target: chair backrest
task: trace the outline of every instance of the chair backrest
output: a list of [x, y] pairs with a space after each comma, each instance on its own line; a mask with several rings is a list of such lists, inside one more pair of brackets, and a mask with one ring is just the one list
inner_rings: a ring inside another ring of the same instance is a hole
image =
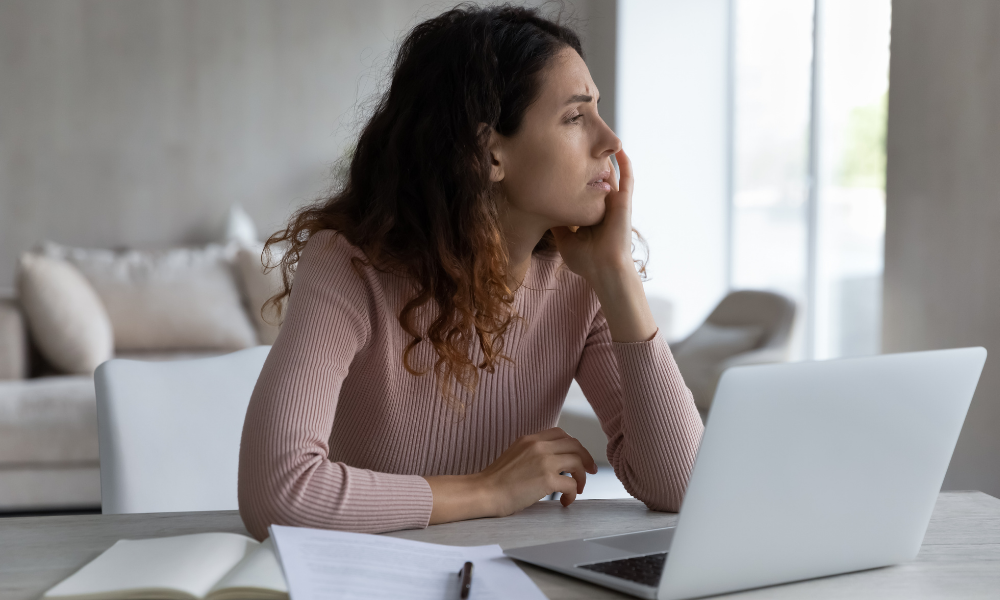
[[239, 449], [243, 423], [250, 398], [270, 346], [259, 346], [226, 355], [204, 359], [155, 362], [115, 359], [104, 363], [95, 371], [99, 432], [102, 512], [106, 514], [227, 510], [237, 510], [237, 478]]
[[717, 306], [707, 318], [706, 321], [722, 326], [734, 326], [755, 325], [762, 326], [764, 330], [756, 348], [779, 348], [785, 346], [791, 333], [795, 312], [795, 303], [783, 295], [765, 291], [743, 290], [729, 293]]

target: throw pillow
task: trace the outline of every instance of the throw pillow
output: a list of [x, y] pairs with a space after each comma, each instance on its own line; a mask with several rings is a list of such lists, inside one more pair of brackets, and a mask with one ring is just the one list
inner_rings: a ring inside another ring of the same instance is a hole
[[105, 305], [113, 327], [116, 349], [123, 351], [221, 349], [234, 350], [257, 345], [257, 336], [243, 303], [233, 267], [237, 246], [208, 245], [202, 248], [180, 248], [158, 251], [119, 251], [63, 247], [49, 243], [42, 249], [46, 255], [63, 258], [77, 267], [90, 282]]
[[75, 374], [90, 374], [103, 362], [112, 358], [114, 347], [112, 324], [101, 300], [86, 278], [70, 263], [54, 258], [28, 253], [21, 256], [18, 281], [20, 301], [31, 333], [39, 350], [52, 365], [64, 372]]
[[224, 243], [233, 242], [249, 247], [258, 244], [257, 229], [251, 217], [242, 207], [239, 203], [234, 203], [230, 208], [227, 215], [223, 239]]
[[760, 326], [722, 326], [706, 321], [685, 340], [673, 354], [685, 382], [693, 394], [696, 406], [703, 411], [707, 411], [711, 404], [719, 377], [718, 368], [721, 362], [732, 356], [753, 349], [759, 342], [764, 329]]
[[[268, 300], [284, 288], [280, 269], [276, 268], [266, 271], [262, 259], [263, 243], [248, 247], [242, 247], [237, 254], [236, 261], [249, 311], [254, 321], [261, 344], [273, 344], [280, 330], [280, 317], [271, 306], [264, 307]], [[280, 260], [281, 255], [272, 247], [271, 265]], [[287, 299], [282, 300], [282, 307]]]

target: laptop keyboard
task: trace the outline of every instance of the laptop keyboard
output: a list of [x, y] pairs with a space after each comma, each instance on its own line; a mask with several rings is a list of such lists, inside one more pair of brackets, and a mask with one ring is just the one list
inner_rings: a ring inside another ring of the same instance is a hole
[[659, 585], [665, 562], [667, 552], [583, 565], [578, 565], [578, 567], [636, 582], [645, 585], [655, 587]]

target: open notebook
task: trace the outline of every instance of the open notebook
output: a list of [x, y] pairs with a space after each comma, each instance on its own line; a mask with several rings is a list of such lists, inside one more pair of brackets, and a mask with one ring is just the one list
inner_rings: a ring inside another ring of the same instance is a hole
[[202, 533], [180, 536], [139, 540], [121, 540], [71, 576], [48, 591], [42, 599], [89, 600], [175, 600], [203, 599], [211, 600], [288, 600], [288, 590], [270, 539], [260, 543], [246, 536], [230, 533]]

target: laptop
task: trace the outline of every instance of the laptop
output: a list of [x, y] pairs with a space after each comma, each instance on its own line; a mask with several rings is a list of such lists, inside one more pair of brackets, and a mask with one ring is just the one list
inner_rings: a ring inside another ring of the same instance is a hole
[[676, 527], [505, 550], [510, 557], [643, 598], [676, 600], [706, 596], [891, 565], [916, 558], [987, 355], [985, 348], [965, 348], [824, 361], [737, 367], [726, 370], [719, 383]]

